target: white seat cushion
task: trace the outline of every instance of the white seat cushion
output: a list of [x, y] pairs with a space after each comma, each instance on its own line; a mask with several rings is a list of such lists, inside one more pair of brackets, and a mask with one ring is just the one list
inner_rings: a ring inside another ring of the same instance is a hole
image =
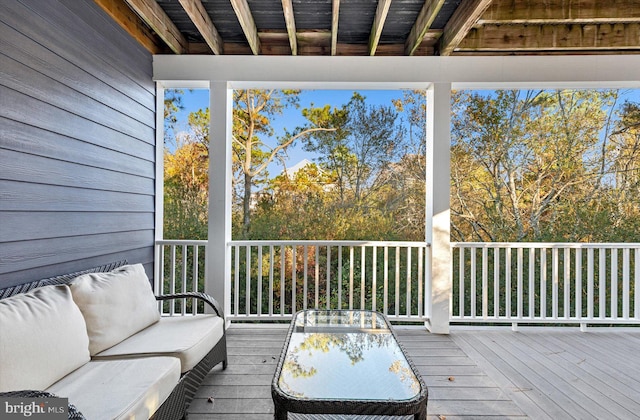
[[224, 320], [216, 315], [208, 315], [162, 317], [159, 321], [118, 344], [94, 356], [95, 360], [127, 357], [154, 356], [173, 356], [179, 358], [182, 366], [181, 371], [186, 372], [190, 370], [218, 343], [224, 332]]
[[0, 300], [0, 392], [25, 389], [44, 389], [89, 361], [88, 340], [85, 322], [79, 309], [74, 302], [68, 287], [64, 285], [41, 287], [26, 293]]
[[70, 403], [75, 405], [87, 419], [148, 419], [168, 397], [180, 379], [180, 365], [178, 359], [167, 357], [101, 361], [91, 361], [45, 390], [68, 399]]
[[73, 280], [70, 285], [72, 295], [74, 300], [82, 312], [86, 322], [89, 339], [89, 351], [92, 356], [118, 343], [159, 320], [160, 316], [157, 302], [153, 294], [149, 280], [141, 264], [124, 266], [107, 273], [93, 273], [80, 276]]

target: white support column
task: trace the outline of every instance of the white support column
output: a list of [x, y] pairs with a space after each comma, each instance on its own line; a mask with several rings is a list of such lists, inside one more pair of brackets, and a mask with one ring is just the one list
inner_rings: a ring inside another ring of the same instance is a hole
[[210, 114], [209, 147], [209, 191], [207, 260], [205, 291], [216, 299], [223, 307], [225, 315], [229, 314], [231, 308], [230, 293], [228, 289], [231, 270], [230, 263], [230, 252], [227, 245], [231, 238], [231, 186], [232, 172], [231, 168], [232, 104], [232, 91], [225, 82], [210, 82]]
[[450, 299], [452, 290], [452, 261], [450, 243], [450, 153], [451, 83], [434, 83], [427, 91], [427, 158], [426, 236], [425, 240], [431, 244], [431, 261], [430, 276], [431, 283], [428, 310], [428, 317], [427, 327], [432, 333], [449, 334]]

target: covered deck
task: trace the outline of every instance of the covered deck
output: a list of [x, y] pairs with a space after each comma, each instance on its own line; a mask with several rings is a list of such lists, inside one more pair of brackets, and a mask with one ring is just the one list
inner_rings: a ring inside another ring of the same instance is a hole
[[[640, 410], [640, 354], [637, 350], [640, 340], [640, 332], [636, 329], [593, 329], [581, 333], [578, 328], [523, 327], [516, 333], [507, 328], [453, 327], [449, 335], [433, 334], [418, 326], [396, 326], [399, 338], [429, 387], [428, 419], [480, 418], [485, 419], [584, 419], [635, 418]], [[228, 331], [229, 365], [223, 372], [220, 366], [214, 368], [205, 380], [189, 410], [191, 420], [213, 419], [272, 419], [274, 409], [270, 391], [270, 385], [287, 330], [287, 324], [233, 324]]]

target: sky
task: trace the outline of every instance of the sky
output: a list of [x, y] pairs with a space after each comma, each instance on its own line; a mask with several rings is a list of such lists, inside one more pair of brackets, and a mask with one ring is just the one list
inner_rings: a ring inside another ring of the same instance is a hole
[[[314, 106], [323, 106], [327, 104], [337, 107], [347, 103], [355, 90], [303, 90], [300, 95], [300, 109], [288, 108], [283, 115], [276, 117], [271, 121], [276, 135], [283, 132], [284, 127], [291, 131], [296, 127], [304, 124], [306, 120], [301, 114], [301, 110], [314, 104]], [[184, 109], [177, 114], [178, 124], [176, 131], [185, 130], [188, 113], [202, 109], [206, 109], [209, 105], [209, 89], [184, 90], [183, 101]], [[360, 94], [366, 97], [368, 105], [383, 105], [388, 106], [392, 105], [392, 100], [402, 98], [402, 90], [358, 90]], [[314, 161], [314, 155], [304, 151], [300, 145], [294, 145], [287, 150], [288, 158], [287, 167], [291, 167], [305, 158]], [[269, 166], [268, 170], [272, 177], [278, 175], [283, 169], [282, 165], [276, 161]], [[274, 144], [276, 140], [274, 136], [273, 140]]]

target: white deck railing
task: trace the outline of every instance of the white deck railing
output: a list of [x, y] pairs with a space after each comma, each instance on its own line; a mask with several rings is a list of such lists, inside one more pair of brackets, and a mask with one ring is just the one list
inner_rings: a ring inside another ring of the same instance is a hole
[[[226, 309], [229, 320], [259, 320], [290, 319], [297, 310], [312, 308], [345, 309], [370, 309], [382, 311], [392, 320], [407, 320], [422, 321], [426, 319], [425, 304], [425, 293], [430, 293], [426, 279], [426, 260], [429, 256], [427, 244], [418, 242], [321, 241], [232, 241], [229, 245], [231, 253], [231, 277], [224, 290], [230, 295], [231, 308]], [[163, 281], [157, 283], [156, 293], [172, 293], [188, 291], [203, 291], [206, 271], [205, 260], [207, 241], [163, 240], [156, 242], [157, 267], [156, 276]], [[166, 302], [162, 311], [168, 313], [180, 312], [195, 313], [204, 310], [190, 302], [189, 298], [170, 305]]]
[[231, 241], [232, 270], [231, 298], [232, 306], [230, 317], [234, 319], [268, 319], [281, 318], [288, 319], [298, 310], [310, 308], [345, 309], [370, 309], [382, 311], [392, 320], [425, 320], [425, 259], [429, 256], [427, 243], [411, 242], [332, 241]]
[[[640, 324], [640, 267], [640, 244], [514, 243], [453, 243], [451, 323], [510, 323], [514, 326], [527, 323], [546, 324]], [[233, 241], [228, 244], [231, 257], [231, 276], [225, 288], [230, 308], [225, 309], [230, 320], [262, 320], [289, 319], [297, 310], [309, 308], [375, 309], [385, 313], [393, 320], [423, 321], [428, 317], [431, 286], [427, 268], [430, 260], [430, 249], [426, 243], [408, 242], [320, 241]], [[171, 293], [204, 289], [206, 241], [163, 240], [156, 242], [156, 277], [163, 279], [156, 292]], [[163, 310], [167, 313], [182, 312], [201, 312], [203, 308], [186, 299], [171, 305], [165, 303]]]
[[519, 323], [563, 324], [567, 323], [592, 324], [640, 324], [640, 293], [635, 293], [640, 284], [640, 244], [625, 244], [529, 243], [456, 243], [451, 245], [453, 250], [453, 288], [451, 306], [451, 322], [511, 323], [515, 326]]

